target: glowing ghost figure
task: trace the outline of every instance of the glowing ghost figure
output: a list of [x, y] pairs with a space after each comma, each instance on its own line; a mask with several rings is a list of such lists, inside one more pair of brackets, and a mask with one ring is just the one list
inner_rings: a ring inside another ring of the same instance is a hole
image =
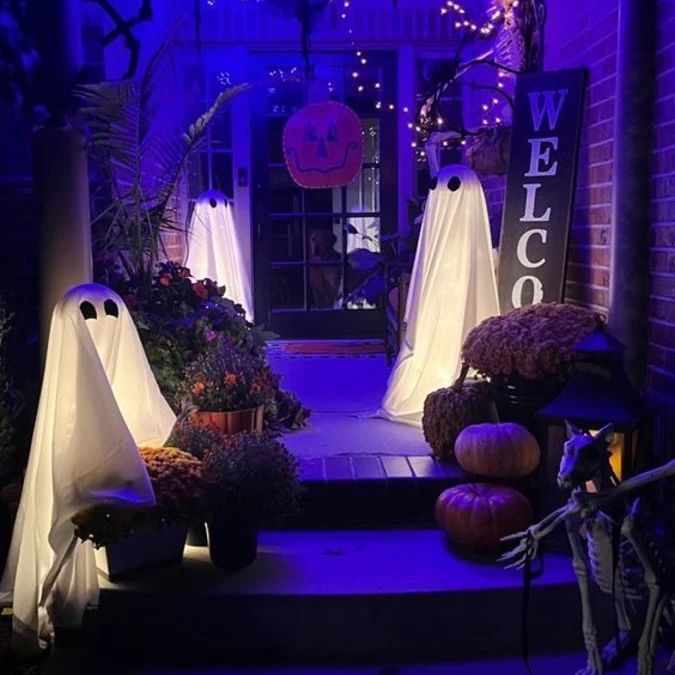
[[461, 371], [461, 347], [469, 331], [484, 319], [499, 313], [489, 222], [484, 194], [479, 179], [470, 169], [461, 164], [443, 168], [433, 180], [425, 208], [406, 306], [406, 332], [390, 377], [380, 414], [394, 421], [420, 426], [425, 398], [429, 393], [452, 384]]
[[340, 187], [351, 183], [360, 173], [363, 161], [363, 134], [360, 120], [352, 110], [343, 104], [333, 101], [327, 101], [310, 105], [297, 112], [289, 119], [284, 128], [282, 142], [287, 167], [294, 181], [302, 187], [312, 189]]
[[222, 193], [215, 191], [207, 191], [197, 198], [189, 228], [185, 264], [195, 279], [210, 279], [224, 285], [226, 297], [241, 305], [244, 309], [248, 320], [253, 321], [253, 306], [250, 279], [245, 265], [237, 229], [233, 218], [231, 205]]
[[53, 312], [43, 382], [28, 463], [9, 556], [0, 587], [0, 603], [13, 603], [13, 623], [15, 646], [25, 651], [47, 646], [53, 638], [54, 625], [66, 626], [80, 624], [87, 604], [97, 602], [98, 586], [93, 546], [76, 540], [71, 518], [79, 509], [102, 502], [126, 505], [151, 505], [156, 500], [137, 445], [163, 445], [175, 422], [175, 416], [160, 392], [127, 309], [119, 296], [103, 286], [88, 284], [73, 288], [59, 301]]

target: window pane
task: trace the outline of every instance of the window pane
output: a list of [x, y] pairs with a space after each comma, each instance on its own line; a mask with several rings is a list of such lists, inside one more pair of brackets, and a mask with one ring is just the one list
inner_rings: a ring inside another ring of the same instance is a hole
[[347, 211], [351, 213], [377, 213], [380, 209], [380, 168], [364, 168], [360, 173], [357, 179], [347, 186], [346, 190], [347, 196]]
[[319, 309], [339, 309], [341, 306], [342, 267], [335, 265], [310, 265], [308, 273], [309, 286], [308, 291], [310, 308]]
[[304, 211], [307, 213], [332, 213], [341, 211], [340, 188], [334, 189], [304, 190]]
[[233, 197], [233, 178], [232, 157], [230, 153], [214, 153], [211, 155], [213, 176], [213, 187], [222, 192], [229, 197]]
[[210, 136], [213, 147], [220, 150], [231, 150], [231, 111], [227, 109], [216, 116], [210, 126]]
[[270, 118], [268, 121], [268, 162], [275, 164], [285, 164], [284, 155], [282, 145], [282, 138], [283, 130], [287, 120], [286, 118]]
[[364, 145], [364, 163], [379, 163], [380, 159], [380, 124], [379, 119], [373, 118], [368, 118], [361, 121], [363, 131]]
[[296, 213], [302, 211], [302, 198], [300, 188], [291, 188], [285, 189], [279, 189], [267, 192], [267, 202], [270, 213]]
[[329, 218], [306, 218], [307, 258], [309, 261], [322, 262], [340, 262], [341, 258], [342, 244], [343, 240], [341, 230], [341, 219]]
[[270, 221], [267, 232], [269, 237], [270, 247], [270, 257], [273, 262], [280, 262], [303, 261], [303, 239], [302, 222], [301, 218], [294, 218], [292, 219], [274, 219]]
[[270, 272], [270, 279], [271, 305], [272, 309], [304, 309], [305, 305], [304, 300], [304, 269], [301, 267], [293, 268], [272, 268]]

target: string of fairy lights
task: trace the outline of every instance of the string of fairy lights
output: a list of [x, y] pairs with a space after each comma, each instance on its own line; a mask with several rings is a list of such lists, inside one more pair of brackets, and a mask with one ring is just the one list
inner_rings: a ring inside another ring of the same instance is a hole
[[[489, 8], [483, 21], [473, 20], [464, 6], [460, 3], [453, 0], [447, 0], [440, 8], [441, 17], [454, 16], [453, 26], [455, 30], [473, 34], [482, 39], [488, 39], [494, 36], [500, 25], [511, 18], [511, 13], [519, 6], [519, 0], [498, 0]], [[405, 116], [407, 126], [411, 131], [412, 137], [410, 142], [418, 162], [426, 162], [425, 145], [433, 132], [446, 130], [446, 122], [441, 115], [433, 115], [432, 95], [413, 113], [409, 106], [402, 106], [400, 112]], [[493, 94], [488, 91], [481, 105], [481, 126], [488, 127], [501, 126], [505, 121], [500, 110], [505, 101], [496, 93], [506, 88], [508, 79], [513, 76], [508, 72], [498, 68]], [[361, 79], [361, 67], [368, 65], [368, 58], [364, 49], [356, 49], [355, 54], [356, 63], [351, 75], [354, 80]], [[347, 35], [354, 35], [351, 17], [352, 0], [340, 0], [342, 4], [340, 18], [349, 24], [347, 28]], [[378, 95], [374, 105], [377, 110], [385, 109], [394, 112], [397, 108], [396, 103], [383, 101]], [[384, 93], [381, 81], [377, 80], [373, 83], [374, 91]], [[366, 93], [366, 85], [359, 83], [357, 87], [357, 93]], [[451, 143], [448, 139], [440, 141], [443, 147], [449, 147]], [[458, 142], [463, 146], [468, 142], [462, 137]]]
[[[431, 92], [426, 99], [419, 104], [398, 106], [396, 102], [389, 99], [379, 75], [373, 78], [367, 51], [356, 44], [353, 10], [356, 0], [333, 0], [337, 7], [338, 15], [354, 50], [354, 63], [350, 73], [357, 95], [372, 97], [375, 110], [401, 114], [411, 134], [410, 144], [418, 162], [426, 162], [425, 146], [432, 133], [448, 131], [449, 125], [438, 112], [434, 104], [436, 92]], [[495, 0], [480, 19], [474, 18], [463, 4], [454, 0], [445, 0], [438, 10], [443, 20], [452, 21], [453, 28], [467, 37], [473, 36], [477, 39], [487, 40], [494, 38], [500, 27], [512, 20], [514, 11], [522, 0]], [[483, 85], [478, 99], [480, 126], [484, 128], [499, 127], [506, 122], [503, 110], [506, 100], [500, 93], [507, 91], [513, 78], [512, 73], [496, 68], [496, 75], [494, 85]], [[459, 143], [463, 145], [467, 144], [466, 137], [441, 141], [442, 146], [447, 147]], [[275, 70], [269, 74], [274, 81], [284, 80], [284, 70]], [[248, 2], [258, 4], [262, 0], [236, 0], [240, 3]], [[207, 5], [216, 6], [219, 0], [207, 0]], [[290, 79], [297, 80], [299, 73], [294, 71]], [[332, 87], [329, 82], [329, 94]]]

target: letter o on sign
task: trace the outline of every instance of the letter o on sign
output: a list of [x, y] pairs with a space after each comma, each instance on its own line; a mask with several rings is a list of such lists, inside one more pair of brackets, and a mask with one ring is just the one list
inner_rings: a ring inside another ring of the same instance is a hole
[[534, 276], [530, 275], [526, 275], [519, 278], [515, 283], [512, 290], [512, 303], [515, 308], [519, 308], [524, 305], [522, 301], [524, 288], [526, 283], [532, 284], [532, 304], [536, 304], [542, 301], [544, 289], [541, 280]]

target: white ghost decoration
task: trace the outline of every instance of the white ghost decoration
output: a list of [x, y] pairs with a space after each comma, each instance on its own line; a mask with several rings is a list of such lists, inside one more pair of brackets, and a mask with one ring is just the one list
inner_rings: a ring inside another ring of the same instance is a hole
[[197, 197], [189, 228], [187, 242], [187, 252], [184, 264], [196, 279], [209, 278], [226, 287], [225, 296], [244, 307], [247, 320], [253, 320], [251, 283], [245, 266], [238, 234], [232, 215], [232, 206], [221, 192], [208, 191]]
[[46, 646], [52, 638], [54, 625], [79, 625], [87, 604], [98, 601], [98, 585], [93, 546], [79, 542], [75, 537], [71, 517], [83, 507], [104, 502], [127, 505], [151, 505], [156, 502], [148, 475], [138, 449], [138, 445], [162, 445], [172, 430], [176, 418], [157, 386], [129, 312], [119, 296], [104, 286], [87, 284], [70, 289], [54, 308], [41, 393], [23, 489], [8, 560], [0, 586], [0, 602], [13, 604], [14, 637], [25, 650]]
[[432, 182], [425, 208], [406, 306], [406, 327], [405, 336], [389, 379], [380, 414], [391, 420], [420, 426], [426, 396], [437, 389], [449, 386], [461, 372], [461, 347], [469, 331], [484, 319], [499, 313], [497, 290], [487, 209], [481, 184], [474, 172], [461, 164], [443, 168]]

